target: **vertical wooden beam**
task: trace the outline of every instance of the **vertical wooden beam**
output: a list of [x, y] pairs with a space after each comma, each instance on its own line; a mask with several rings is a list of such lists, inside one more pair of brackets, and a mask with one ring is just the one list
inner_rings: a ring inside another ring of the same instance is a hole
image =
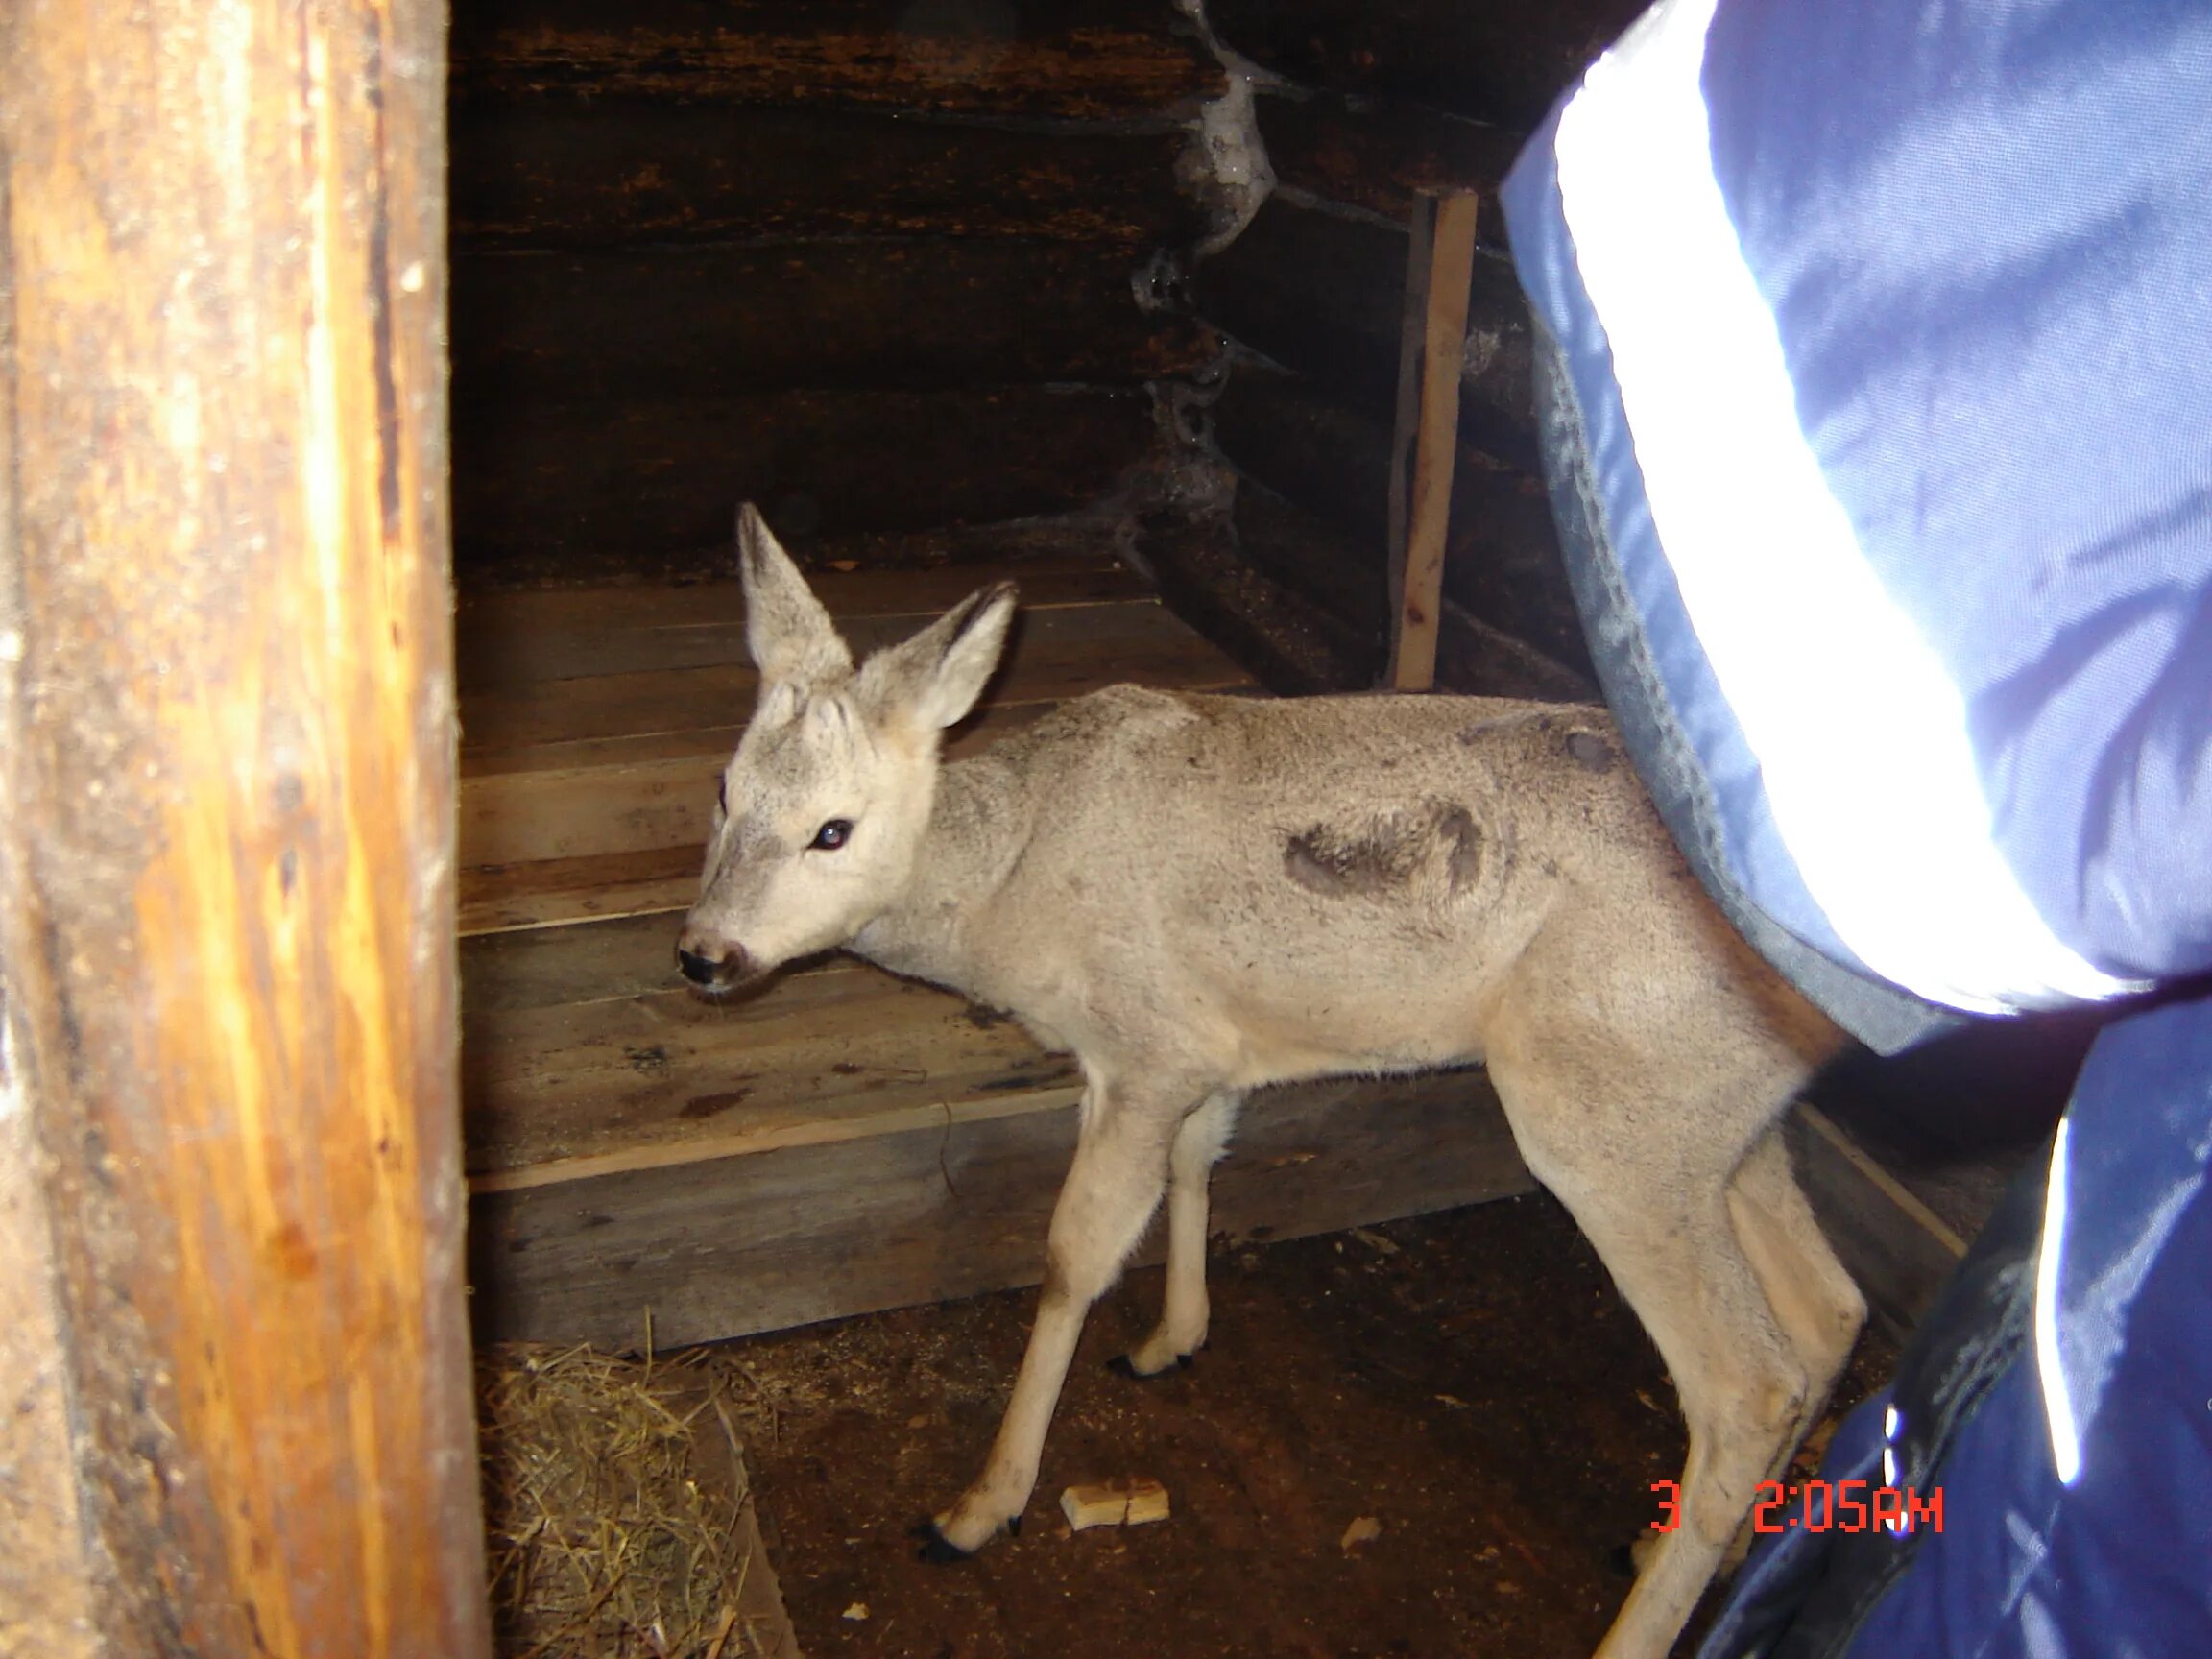
[[1394, 677], [1395, 644], [1404, 599], [1405, 559], [1410, 517], [1413, 457], [1419, 423], [1421, 367], [1427, 325], [1430, 266], [1431, 259], [1436, 199], [1433, 195], [1416, 194], [1409, 211], [1407, 275], [1401, 313], [1400, 345], [1388, 481], [1386, 562], [1393, 643], [1392, 661], [1384, 664], [1383, 679], [1387, 685]]
[[1427, 287], [1424, 340], [1411, 506], [1404, 545], [1392, 552], [1404, 574], [1396, 586], [1390, 685], [1399, 690], [1426, 690], [1433, 681], [1450, 499], [1455, 451], [1461, 365], [1464, 357], [1479, 198], [1470, 192], [1443, 195], [1436, 204]]
[[10, 1075], [36, 1145], [78, 1500], [96, 1574], [89, 1615], [107, 1652], [479, 1659], [488, 1649], [462, 1263], [452, 882], [454, 745], [445, 487], [444, 6], [428, 0], [18, 0], [0, 11], [0, 308], [6, 311], [0, 435], [0, 959], [6, 962]]

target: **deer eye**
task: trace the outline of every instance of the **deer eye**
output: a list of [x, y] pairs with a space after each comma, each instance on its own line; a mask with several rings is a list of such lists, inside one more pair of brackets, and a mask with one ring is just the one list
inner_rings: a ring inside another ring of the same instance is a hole
[[823, 824], [809, 845], [809, 850], [836, 851], [845, 845], [853, 830], [852, 822], [842, 819], [833, 819]]

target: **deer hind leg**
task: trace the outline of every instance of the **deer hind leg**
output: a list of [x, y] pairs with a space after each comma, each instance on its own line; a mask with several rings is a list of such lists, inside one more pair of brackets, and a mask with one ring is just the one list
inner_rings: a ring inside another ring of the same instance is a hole
[[[1731, 1219], [1779, 1324], [1808, 1380], [1808, 1388], [1779, 1461], [1764, 1479], [1780, 1479], [1791, 1455], [1826, 1406], [1836, 1381], [1865, 1323], [1865, 1304], [1860, 1289], [1837, 1259], [1792, 1172], [1782, 1132], [1777, 1125], [1753, 1145], [1727, 1192]], [[1747, 1552], [1753, 1537], [1747, 1519], [1733, 1542], [1724, 1565], [1732, 1570]]]
[[1083, 1104], [1078, 1146], [1049, 1228], [1046, 1270], [1034, 1325], [1004, 1417], [982, 1474], [950, 1510], [934, 1518], [929, 1554], [971, 1554], [1000, 1530], [1016, 1526], [1035, 1485], [1046, 1437], [1088, 1310], [1112, 1285], [1145, 1229], [1166, 1184], [1169, 1144], [1183, 1115], [1181, 1105], [1104, 1088], [1094, 1077]]
[[[1745, 1146], [1764, 1136], [1780, 1102], [1724, 1106], [1694, 1090], [1672, 1099], [1664, 1089], [1614, 1104], [1623, 1082], [1558, 1074], [1493, 1053], [1492, 1073], [1530, 1168], [1569, 1209], [1651, 1337], [1673, 1379], [1689, 1430], [1689, 1456], [1679, 1483], [1678, 1525], [1657, 1537], [1623, 1607], [1599, 1651], [1599, 1659], [1656, 1659], [1666, 1654], [1725, 1557], [1759, 1486], [1794, 1450], [1817, 1380], [1771, 1301], [1732, 1218], [1729, 1187]], [[1760, 1196], [1773, 1197], [1763, 1172]]]
[[1166, 1292], [1161, 1320], [1146, 1339], [1127, 1355], [1118, 1367], [1137, 1377], [1152, 1377], [1189, 1360], [1205, 1340], [1211, 1312], [1205, 1273], [1211, 1169], [1227, 1148], [1242, 1095], [1225, 1092], [1213, 1094], [1182, 1121], [1171, 1148], [1168, 1194], [1168, 1250]]

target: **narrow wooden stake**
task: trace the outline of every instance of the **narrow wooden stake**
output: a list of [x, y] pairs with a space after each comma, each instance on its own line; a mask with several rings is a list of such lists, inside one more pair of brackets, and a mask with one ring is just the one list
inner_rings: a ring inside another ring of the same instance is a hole
[[[1427, 325], [1429, 285], [1436, 200], [1432, 195], [1415, 195], [1408, 218], [1408, 254], [1402, 307], [1399, 362], [1388, 485], [1386, 566], [1394, 645], [1397, 633], [1397, 618], [1404, 601], [1405, 559], [1410, 513], [1413, 453], [1419, 422], [1422, 351]], [[1395, 663], [1384, 663], [1382, 683], [1390, 685]]]
[[1451, 493], [1479, 198], [1470, 192], [1443, 196], [1437, 204], [1429, 276], [1419, 419], [1410, 517], [1403, 557], [1404, 577], [1394, 628], [1391, 684], [1398, 690], [1424, 690], [1432, 685]]
[[[0, 1111], [27, 1122], [52, 1270], [49, 1307], [84, 1551], [100, 1568], [84, 1592], [100, 1652], [301, 1659], [481, 1659], [490, 1649], [464, 1268], [454, 941], [454, 726], [446, 511], [444, 0], [207, 6], [203, 0], [33, 0], [0, 8], [0, 469], [12, 515], [0, 528], [0, 973], [6, 975]], [[0, 1652], [58, 1651], [0, 1616]]]

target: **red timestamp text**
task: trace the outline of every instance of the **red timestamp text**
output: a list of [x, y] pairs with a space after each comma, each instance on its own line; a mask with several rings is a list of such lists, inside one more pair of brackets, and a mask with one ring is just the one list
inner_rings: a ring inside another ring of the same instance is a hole
[[[1761, 1533], [1887, 1530], [1903, 1534], [1924, 1525], [1941, 1534], [1944, 1515], [1942, 1487], [1935, 1487], [1925, 1493], [1855, 1479], [1833, 1482], [1817, 1479], [1799, 1484], [1771, 1480], [1761, 1482], [1752, 1511], [1754, 1531]], [[1669, 1533], [1681, 1524], [1679, 1482], [1665, 1480], [1651, 1482], [1651, 1490], [1659, 1495], [1661, 1515], [1650, 1524], [1653, 1530]]]

